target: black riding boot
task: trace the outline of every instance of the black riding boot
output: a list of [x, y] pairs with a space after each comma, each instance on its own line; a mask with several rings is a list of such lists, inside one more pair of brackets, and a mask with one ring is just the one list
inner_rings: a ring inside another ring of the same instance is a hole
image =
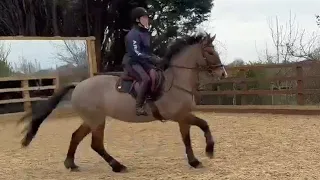
[[140, 89], [137, 95], [136, 102], [136, 115], [138, 116], [142, 115], [147, 116], [148, 114], [145, 109], [144, 105], [145, 101], [145, 96], [146, 98], [145, 93], [146, 95], [147, 86], [142, 83], [141, 84]]

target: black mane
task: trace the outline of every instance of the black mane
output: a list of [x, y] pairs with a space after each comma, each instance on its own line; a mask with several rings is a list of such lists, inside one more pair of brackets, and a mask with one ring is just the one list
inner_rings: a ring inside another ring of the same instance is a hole
[[187, 46], [193, 45], [200, 42], [202, 40], [206, 37], [206, 34], [197, 34], [195, 35], [187, 36], [180, 38], [177, 39], [169, 45], [163, 58], [164, 62], [164, 69], [167, 69], [172, 59], [172, 57], [179, 53]]

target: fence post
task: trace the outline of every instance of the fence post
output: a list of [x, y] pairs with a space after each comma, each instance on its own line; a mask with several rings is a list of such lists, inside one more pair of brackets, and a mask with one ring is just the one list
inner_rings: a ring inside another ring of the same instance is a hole
[[29, 85], [29, 83], [28, 79], [23, 80], [21, 81], [21, 85], [23, 89], [22, 93], [24, 101], [24, 109], [25, 113], [30, 107], [31, 109], [31, 102], [29, 101], [30, 99], [30, 93], [28, 89]]
[[57, 73], [56, 78], [53, 79], [53, 84], [55, 87], [54, 92], [55, 92], [59, 89], [60, 85], [59, 79], [59, 75]]
[[303, 105], [305, 104], [304, 91], [303, 74], [303, 69], [301, 65], [297, 65], [296, 67], [296, 71], [297, 85], [297, 90], [296, 88], [297, 92], [296, 94], [297, 98], [297, 104], [299, 105]]
[[[223, 105], [222, 102], [223, 104], [222, 96], [218, 96], [218, 105]], [[217, 91], [220, 92], [220, 85], [217, 86]]]
[[86, 42], [87, 46], [87, 50], [88, 58], [89, 67], [90, 77], [93, 77], [96, 72], [97, 74], [98, 70], [97, 60], [96, 58], [95, 41], [93, 40], [87, 40]]
[[[247, 103], [247, 95], [245, 95], [241, 94], [241, 105], [246, 105]], [[243, 82], [240, 82], [240, 86], [241, 90], [247, 91], [245, 90], [249, 89], [247, 88], [247, 84], [244, 80]], [[246, 71], [247, 73], [246, 69], [240, 69], [240, 75], [242, 78], [246, 78]]]

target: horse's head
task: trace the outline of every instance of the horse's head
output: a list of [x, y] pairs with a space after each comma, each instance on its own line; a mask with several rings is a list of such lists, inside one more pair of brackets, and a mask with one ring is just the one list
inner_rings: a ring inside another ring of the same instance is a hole
[[218, 79], [225, 78], [227, 77], [227, 73], [224, 66], [221, 61], [220, 57], [213, 44], [212, 44], [216, 37], [216, 35], [215, 35], [211, 37], [210, 34], [206, 34], [202, 39], [199, 44], [199, 56], [201, 57], [195, 60], [198, 67], [201, 71], [204, 71], [208, 73], [212, 76]]
[[[169, 68], [170, 66], [173, 67], [185, 69], [191, 69], [196, 70], [200, 72], [206, 72], [218, 80], [222, 78], [227, 78], [227, 73], [224, 66], [221, 62], [219, 55], [212, 44], [215, 39], [215, 35], [211, 37], [210, 34], [206, 34], [202, 34], [190, 36], [178, 39], [168, 46], [168, 48], [164, 58], [165, 69]], [[179, 58], [173, 57], [180, 54]]]

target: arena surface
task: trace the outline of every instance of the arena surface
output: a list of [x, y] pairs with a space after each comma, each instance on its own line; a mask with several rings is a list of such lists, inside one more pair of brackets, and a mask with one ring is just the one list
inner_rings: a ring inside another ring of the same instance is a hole
[[80, 124], [80, 120], [76, 117], [68, 118], [52, 119], [43, 124], [36, 138], [27, 149], [21, 149], [19, 142], [21, 137], [19, 133], [22, 127], [17, 128], [15, 124], [7, 122], [3, 119], [0, 123], [0, 179], [9, 180], [27, 180], [32, 179], [55, 180], [68, 180], [135, 179], [139, 180], [148, 179], [195, 179], [200, 180], [215, 179], [247, 179], [320, 179], [320, 120], [319, 116], [241, 114], [195, 113], [203, 118], [207, 119], [217, 143], [215, 158], [211, 160], [204, 155], [205, 142], [202, 132], [196, 127], [192, 128], [192, 141], [195, 154], [204, 165], [203, 169], [192, 169], [188, 166], [184, 153], [184, 147], [178, 129], [178, 125], [170, 122], [166, 123], [156, 122], [145, 124], [128, 124], [113, 120], [107, 126], [105, 132], [105, 144], [109, 153], [129, 168], [129, 172], [122, 174], [114, 174], [109, 166], [90, 147], [91, 134], [80, 144], [76, 157], [76, 163], [81, 167], [81, 172], [70, 172], [64, 168], [63, 163], [72, 133]]

